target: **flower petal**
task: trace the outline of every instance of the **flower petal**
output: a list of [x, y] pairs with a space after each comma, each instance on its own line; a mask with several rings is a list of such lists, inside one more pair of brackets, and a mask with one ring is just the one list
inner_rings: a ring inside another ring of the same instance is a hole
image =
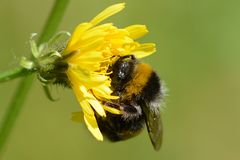
[[90, 115], [94, 116], [94, 112], [91, 106], [88, 101], [83, 98], [80, 99], [80, 104], [85, 114], [86, 112], [89, 116]]
[[147, 27], [144, 25], [132, 25], [130, 26], [129, 26], [125, 28], [129, 33], [129, 37], [133, 39], [135, 39], [139, 38], [143, 36], [147, 33], [148, 33]]
[[84, 35], [81, 38], [83, 41], [93, 37], [100, 37], [100, 36], [102, 37], [106, 35], [108, 31], [112, 29], [113, 28], [115, 28], [112, 23], [105, 23], [107, 24], [103, 24], [92, 28], [86, 31]]
[[90, 23], [93, 25], [96, 25], [107, 18], [119, 12], [123, 9], [125, 8], [125, 3], [121, 3], [117, 4], [110, 6], [101, 12], [94, 18], [92, 19]]
[[84, 112], [90, 115], [94, 115], [94, 112], [92, 108], [88, 102], [83, 96], [83, 92], [82, 94], [79, 88], [78, 90], [78, 86], [73, 86], [73, 89], [77, 98], [77, 99], [81, 106]]
[[70, 57], [68, 61], [69, 63], [78, 64], [81, 66], [82, 64], [80, 63], [84, 62], [88, 62], [97, 63], [103, 61], [104, 58], [101, 52], [95, 51], [90, 51], [88, 52], [81, 53], [79, 52], [75, 53], [74, 55]]
[[102, 135], [97, 123], [96, 118], [93, 116], [89, 116], [88, 114], [84, 114], [84, 119], [88, 129], [89, 129], [89, 130], [97, 140], [102, 141], [103, 141], [103, 135]]
[[156, 51], [156, 48], [154, 43], [146, 43], [142, 44], [134, 50], [133, 49], [132, 54], [134, 54], [136, 58], [142, 58], [148, 56]]
[[96, 38], [88, 39], [88, 41], [79, 41], [72, 46], [72, 48], [74, 48], [76, 50], [80, 50], [80, 54], [81, 53], [89, 51], [95, 50], [99, 47], [104, 43], [104, 37], [98, 37]]
[[101, 116], [106, 117], [106, 115], [102, 105], [100, 103], [92, 94], [88, 92], [85, 86], [80, 86], [80, 90], [81, 90], [87, 102], [91, 104], [91, 105], [97, 113]]
[[[79, 39], [85, 31], [92, 27], [92, 24], [90, 23], [82, 23], [78, 25], [75, 29], [69, 41], [64, 53], [65, 55], [72, 52], [73, 51], [77, 50], [79, 48], [75, 48], [73, 47], [79, 40]], [[75, 47], [77, 47], [76, 45]]]
[[94, 95], [96, 95], [99, 99], [103, 98], [108, 99], [116, 99], [120, 98], [117, 96], [113, 96], [111, 95], [112, 91], [111, 92], [110, 86], [105, 85], [101, 85], [101, 86], [96, 87], [92, 89], [94, 93]]
[[114, 114], [122, 114], [121, 111], [112, 107], [107, 106], [103, 105], [103, 108], [107, 111]]
[[[84, 83], [85, 86], [88, 86], [97, 87], [107, 82], [108, 82], [109, 77], [104, 75], [102, 75], [92, 72], [92, 73], [87, 71], [86, 69], [82, 71], [80, 71], [80, 68], [79, 70], [75, 70], [76, 74], [77, 77], [80, 83]], [[85, 64], [84, 64], [85, 66], [87, 65]], [[90, 65], [89, 67], [91, 67]]]

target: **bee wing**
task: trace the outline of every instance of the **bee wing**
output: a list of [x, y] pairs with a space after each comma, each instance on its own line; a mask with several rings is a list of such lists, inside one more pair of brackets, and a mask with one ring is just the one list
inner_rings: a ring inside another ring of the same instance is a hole
[[156, 108], [156, 106], [151, 106], [151, 104], [146, 102], [144, 102], [144, 104], [142, 108], [145, 116], [145, 119], [148, 132], [150, 138], [153, 146], [156, 151], [160, 149], [162, 143], [162, 139], [163, 129], [162, 124], [159, 107]]

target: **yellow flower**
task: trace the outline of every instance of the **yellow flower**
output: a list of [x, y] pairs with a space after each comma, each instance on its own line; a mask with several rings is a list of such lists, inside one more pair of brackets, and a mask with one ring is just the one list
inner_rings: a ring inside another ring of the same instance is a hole
[[[106, 116], [105, 110], [106, 111], [116, 114], [121, 114], [118, 110], [105, 106], [101, 101], [108, 101], [112, 99], [117, 99], [118, 97], [110, 95], [112, 94], [111, 86], [111, 80], [109, 76], [108, 69], [109, 65], [113, 64], [116, 56], [135, 55], [138, 59], [149, 55], [155, 51], [155, 44], [151, 43], [140, 44], [134, 40], [144, 35], [148, 32], [145, 25], [132, 25], [122, 29], [118, 28], [111, 23], [97, 25], [107, 18], [120, 11], [125, 7], [125, 3], [120, 3], [108, 7], [89, 22], [79, 24], [74, 31], [63, 54], [64, 57], [68, 57], [64, 60], [69, 64], [66, 73], [76, 96], [82, 108], [84, 120], [89, 130], [97, 140], [103, 141], [103, 137], [98, 127], [95, 115], [96, 113], [100, 116]], [[74, 113], [73, 119], [79, 119], [76, 118], [78, 114]]]

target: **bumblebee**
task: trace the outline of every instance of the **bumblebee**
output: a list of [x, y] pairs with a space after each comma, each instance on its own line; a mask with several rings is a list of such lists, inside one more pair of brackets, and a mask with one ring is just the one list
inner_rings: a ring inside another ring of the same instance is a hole
[[162, 143], [162, 123], [160, 115], [160, 104], [162, 103], [163, 95], [162, 86], [160, 80], [158, 76], [148, 64], [142, 63], [136, 59], [133, 55], [121, 57], [108, 69], [112, 72], [110, 76], [111, 80], [112, 80], [111, 85], [113, 91], [112, 95], [119, 96], [119, 99], [112, 101], [104, 102], [104, 105], [115, 108], [120, 110], [122, 114], [112, 114], [108, 112], [106, 117], [97, 116], [97, 120], [101, 131], [109, 140], [114, 142], [128, 139], [137, 135], [141, 132], [146, 124], [149, 136], [155, 150], [159, 150]]

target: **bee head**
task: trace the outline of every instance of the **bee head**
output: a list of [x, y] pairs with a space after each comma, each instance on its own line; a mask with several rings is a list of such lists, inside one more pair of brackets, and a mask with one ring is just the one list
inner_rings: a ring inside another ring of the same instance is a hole
[[137, 63], [137, 61], [134, 56], [123, 56], [125, 57], [120, 57], [112, 67], [112, 74], [110, 76], [112, 80], [112, 87], [117, 90], [123, 88], [126, 83], [131, 79], [132, 75], [133, 71], [134, 73], [134, 68]]

